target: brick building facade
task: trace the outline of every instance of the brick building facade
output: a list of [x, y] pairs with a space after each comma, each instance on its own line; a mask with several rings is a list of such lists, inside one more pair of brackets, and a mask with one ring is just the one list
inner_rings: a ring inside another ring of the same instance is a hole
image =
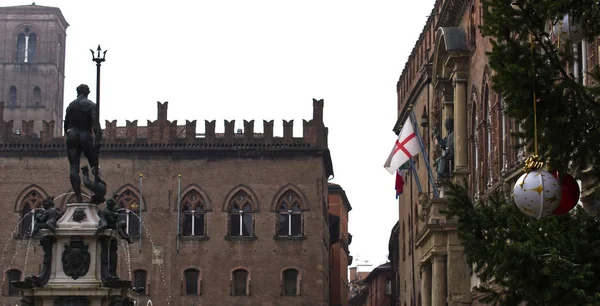
[[55, 135], [62, 135], [65, 58], [66, 29], [69, 25], [58, 8], [42, 6], [33, 4], [29, 5], [6, 7], [0, 7], [0, 18], [3, 22], [0, 28], [0, 41], [4, 47], [0, 49], [0, 101], [5, 101], [4, 119], [14, 130], [20, 133], [37, 137], [51, 137]]
[[[348, 268], [352, 263], [353, 259], [348, 248], [352, 241], [352, 236], [348, 231], [349, 212], [353, 209], [350, 203], [343, 188], [339, 184], [328, 183], [328, 198], [330, 218], [337, 220], [336, 230], [332, 230], [330, 253], [330, 306], [347, 306], [349, 298], [349, 281]], [[329, 222], [333, 225], [333, 221]]]
[[[119, 127], [108, 124], [104, 132], [106, 142], [101, 154], [102, 175], [110, 190], [119, 193], [118, 204], [128, 210], [128, 231], [136, 242], [119, 250], [121, 277], [133, 280], [135, 288], [148, 298], [161, 305], [167, 305], [167, 296], [173, 305], [329, 305], [329, 280], [328, 179], [334, 174], [327, 144], [327, 130], [322, 121], [323, 100], [314, 101], [314, 119], [304, 122], [304, 137], [293, 137], [291, 123], [284, 125], [284, 137], [275, 137], [272, 132], [273, 121], [264, 121], [265, 133], [254, 133], [253, 121], [246, 121], [243, 133], [234, 133], [233, 122], [226, 122], [225, 134], [214, 133], [215, 121], [207, 121], [204, 136], [198, 138], [194, 121], [181, 126], [167, 120], [167, 103], [158, 103], [158, 119], [145, 127]], [[40, 204], [43, 198], [69, 193], [68, 166], [63, 139], [30, 139], [15, 135], [0, 140], [0, 171], [3, 183], [0, 192], [5, 213], [0, 217], [7, 230], [0, 232], [0, 241], [8, 242], [2, 265], [5, 276], [3, 295], [14, 293], [8, 285], [10, 278], [37, 273], [41, 258], [41, 250], [35, 242], [22, 238], [30, 232], [31, 217], [26, 217], [19, 227], [18, 220]], [[62, 208], [74, 199], [71, 193], [54, 200]], [[179, 175], [181, 175], [181, 203], [178, 210]], [[3, 301], [12, 306], [17, 301], [4, 296]], [[143, 225], [140, 236], [140, 224], [136, 214], [142, 219]]]
[[[505, 115], [502, 95], [492, 90], [491, 77], [493, 72], [489, 66], [486, 54], [491, 48], [490, 39], [482, 37], [478, 27], [483, 23], [480, 0], [437, 0], [421, 34], [417, 41], [397, 83], [398, 102], [397, 107], [398, 119], [393, 129], [398, 134], [405, 120], [412, 113], [426, 153], [414, 157], [414, 171], [408, 171], [405, 178], [406, 185], [399, 201], [398, 246], [397, 264], [400, 276], [396, 289], [400, 300], [394, 305], [474, 305], [478, 304], [470, 289], [480, 283], [466, 262], [462, 247], [456, 233], [456, 223], [440, 212], [447, 206], [442, 193], [437, 195], [435, 161], [443, 153], [434, 134], [436, 128], [444, 138], [449, 132], [443, 127], [446, 118], [453, 118], [454, 152], [452, 179], [456, 181], [468, 180], [473, 200], [483, 198], [498, 187], [510, 192], [516, 180], [522, 173], [522, 165], [527, 154], [523, 149], [513, 149], [524, 140], [512, 135], [519, 131], [519, 123]], [[598, 43], [597, 39], [588, 43], [584, 41], [575, 45], [582, 54], [579, 61], [566, 69], [584, 76], [585, 69], [597, 64]], [[580, 177], [583, 182], [582, 200], [585, 208], [597, 203], [597, 186], [586, 185], [587, 177]], [[584, 83], [590, 81], [583, 78]]]

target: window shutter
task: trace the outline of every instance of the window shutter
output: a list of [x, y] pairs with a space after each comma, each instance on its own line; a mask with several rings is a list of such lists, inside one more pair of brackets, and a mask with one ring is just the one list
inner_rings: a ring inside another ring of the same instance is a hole
[[301, 236], [304, 236], [305, 235], [304, 230], [305, 226], [304, 228], [304, 217], [302, 213], [301, 215], [301, 223], [302, 221], [301, 226]]

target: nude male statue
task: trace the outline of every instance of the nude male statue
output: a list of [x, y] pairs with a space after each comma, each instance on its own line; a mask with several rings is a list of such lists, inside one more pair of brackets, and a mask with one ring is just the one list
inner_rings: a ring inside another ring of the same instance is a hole
[[82, 203], [81, 188], [81, 180], [79, 174], [81, 152], [85, 155], [95, 177], [96, 182], [101, 183], [98, 173], [98, 152], [102, 144], [102, 132], [96, 112], [96, 104], [91, 101], [87, 98], [90, 92], [89, 86], [82, 84], [77, 87], [77, 99], [70, 103], [66, 110], [64, 122], [64, 130], [66, 138], [67, 152], [68, 158], [70, 165], [70, 181], [78, 203]]

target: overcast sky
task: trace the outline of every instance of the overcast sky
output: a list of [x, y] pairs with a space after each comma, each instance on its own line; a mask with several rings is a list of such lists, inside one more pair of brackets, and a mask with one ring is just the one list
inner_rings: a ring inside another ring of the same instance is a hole
[[[324, 120], [329, 129], [329, 142], [335, 173], [334, 183], [340, 184], [345, 190], [353, 208], [350, 214], [350, 231], [354, 237], [349, 249], [356, 260], [368, 260], [375, 266], [387, 260], [390, 231], [398, 218], [398, 203], [395, 198], [394, 177], [382, 167], [396, 139], [392, 129], [396, 119], [396, 82], [433, 6], [434, 0], [405, 1], [401, 0], [316, 0], [290, 1], [286, 0], [154, 1], [138, 1], [38, 0], [35, 4], [60, 7], [70, 26], [67, 30], [66, 57], [65, 107], [75, 96], [75, 87], [86, 82], [92, 90], [90, 97], [95, 100], [95, 68], [89, 49], [99, 45], [108, 50], [102, 69], [101, 121], [118, 119], [118, 125], [124, 125], [126, 120], [139, 120], [139, 124], [146, 125], [146, 119], [155, 120], [157, 115], [156, 101], [169, 101], [169, 120], [198, 120], [198, 132], [204, 132], [204, 119], [217, 120], [217, 132], [224, 132], [223, 120], [236, 120], [236, 128], [243, 128], [243, 119], [255, 120], [255, 132], [262, 132], [262, 120], [275, 119], [275, 135], [282, 135], [282, 120], [294, 119], [294, 135], [302, 136], [302, 119], [312, 119], [312, 98], [325, 99]], [[31, 5], [31, 1], [2, 0], [0, 6]]]

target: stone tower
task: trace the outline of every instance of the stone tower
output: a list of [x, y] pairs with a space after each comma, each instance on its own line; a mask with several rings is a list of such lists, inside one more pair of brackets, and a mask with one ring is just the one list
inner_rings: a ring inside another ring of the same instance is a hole
[[13, 130], [18, 134], [38, 136], [44, 125], [54, 127], [48, 132], [53, 132], [55, 137], [62, 134], [65, 50], [66, 30], [69, 25], [58, 8], [42, 6], [32, 3], [31, 5], [0, 7], [0, 45], [4, 46], [0, 51], [0, 100], [5, 102], [4, 116], [3, 120], [7, 122], [13, 121]]

